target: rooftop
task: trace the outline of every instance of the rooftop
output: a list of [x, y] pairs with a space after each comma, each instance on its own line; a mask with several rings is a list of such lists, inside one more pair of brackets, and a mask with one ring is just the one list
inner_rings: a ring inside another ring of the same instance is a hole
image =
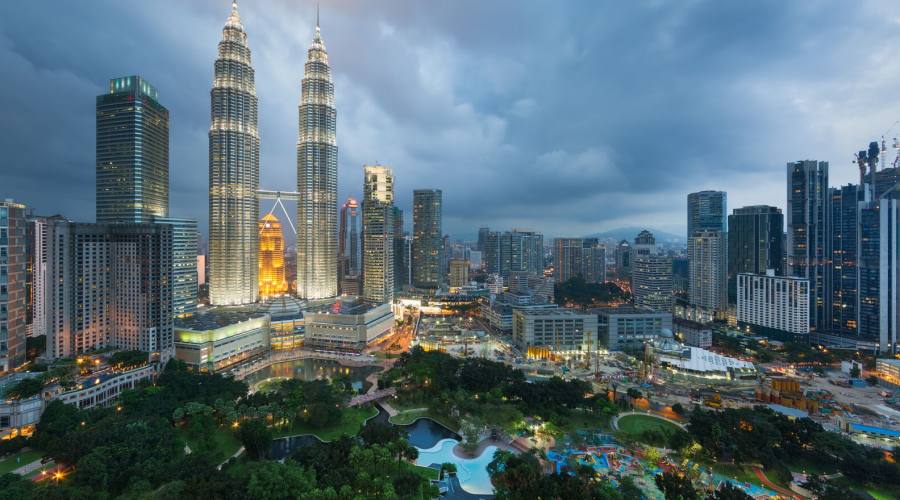
[[217, 329], [230, 325], [265, 316], [266, 312], [260, 310], [254, 306], [230, 306], [226, 307], [215, 307], [203, 309], [191, 316], [175, 319], [175, 327], [178, 328], [200, 331]]
[[381, 305], [377, 303], [369, 302], [356, 298], [341, 297], [337, 299], [332, 303], [309, 309], [309, 313], [328, 314], [359, 315], [364, 314]]

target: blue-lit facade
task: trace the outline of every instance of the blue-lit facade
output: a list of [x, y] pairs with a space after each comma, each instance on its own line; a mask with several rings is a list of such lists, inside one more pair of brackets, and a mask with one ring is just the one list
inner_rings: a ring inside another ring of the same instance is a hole
[[196, 220], [177, 218], [158, 218], [154, 222], [170, 225], [172, 229], [172, 294], [173, 316], [178, 317], [188, 316], [196, 312], [198, 300], [198, 284], [197, 261], [199, 238]]

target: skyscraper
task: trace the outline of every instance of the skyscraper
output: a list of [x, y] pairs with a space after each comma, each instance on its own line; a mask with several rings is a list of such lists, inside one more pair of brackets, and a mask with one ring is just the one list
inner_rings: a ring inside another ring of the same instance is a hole
[[337, 296], [337, 261], [338, 249], [336, 229], [337, 225], [337, 172], [336, 111], [334, 103], [334, 89], [325, 45], [317, 22], [314, 38], [308, 50], [302, 82], [299, 108], [299, 132], [297, 146], [297, 190], [300, 195], [297, 211], [297, 293], [301, 298], [319, 299]]
[[584, 243], [582, 238], [555, 238], [553, 248], [554, 276], [556, 283], [563, 283], [577, 276], [583, 276], [583, 247]]
[[260, 144], [257, 125], [257, 101], [250, 50], [247, 44], [247, 36], [237, 11], [237, 4], [233, 1], [231, 13], [224, 26], [216, 60], [214, 82], [211, 92], [211, 124], [209, 134], [209, 174], [210, 178], [209, 217], [210, 302], [215, 305], [228, 305], [252, 303], [258, 298], [258, 228], [259, 210], [257, 193], [259, 186], [259, 152]]
[[339, 293], [355, 295], [359, 294], [359, 284], [361, 269], [361, 249], [359, 211], [359, 203], [354, 198], [348, 198], [341, 207], [338, 240], [338, 278]]
[[619, 280], [631, 280], [632, 270], [633, 249], [627, 240], [623, 240], [616, 246], [615, 253], [615, 262], [616, 278]]
[[363, 226], [363, 298], [368, 301], [380, 303], [392, 303], [394, 294], [394, 230], [393, 219], [394, 179], [392, 170], [388, 167], [379, 165], [372, 166], [366, 165], [364, 169]]
[[409, 266], [410, 262], [409, 257], [409, 250], [404, 230], [403, 211], [398, 207], [394, 206], [392, 218], [393, 226], [394, 268], [394, 277], [395, 291], [401, 290], [404, 285], [409, 285]]
[[443, 235], [442, 230], [442, 191], [435, 189], [419, 189], [413, 191], [413, 231], [412, 254], [412, 269], [413, 285], [418, 288], [429, 289], [439, 289], [442, 282], [441, 264]]
[[199, 236], [196, 220], [168, 217], [166, 218], [154, 218], [154, 222], [161, 224], [166, 224], [172, 227], [172, 293], [173, 313], [177, 318], [193, 314], [196, 310], [199, 299], [197, 258], [199, 242]]
[[830, 258], [827, 247], [828, 241], [830, 213], [828, 209], [828, 163], [809, 160], [787, 163], [787, 235], [788, 275], [808, 279], [810, 284], [810, 316], [811, 330], [829, 329], [827, 319], [830, 312], [831, 297], [829, 296], [831, 275], [827, 268], [830, 264]]
[[26, 313], [27, 300], [26, 293], [26, 227], [25, 206], [10, 200], [0, 201], [0, 373], [15, 369], [25, 361]]
[[542, 274], [544, 269], [543, 258], [543, 235], [532, 231], [516, 229], [511, 231], [499, 232], [486, 232], [483, 243], [485, 268], [488, 273], [495, 273], [505, 278], [509, 276], [511, 272], [523, 273], [529, 275], [537, 275]]
[[687, 217], [687, 237], [690, 238], [694, 233], [706, 230], [719, 231], [724, 235], [727, 229], [727, 193], [720, 191], [701, 191], [688, 194]]
[[732, 214], [728, 216], [728, 233], [727, 272], [729, 304], [736, 304], [737, 273], [765, 274], [771, 268], [777, 277], [783, 275], [782, 261], [783, 233], [783, 213], [776, 207], [764, 206], [751, 206], [734, 209]]
[[632, 248], [633, 256], [631, 273], [632, 285], [632, 291], [635, 306], [646, 308], [662, 312], [672, 312], [674, 297], [673, 291], [672, 258], [661, 255], [655, 243], [655, 238], [651, 232], [644, 230], [636, 236]]
[[831, 268], [825, 271], [831, 273], [831, 308], [827, 325], [823, 330], [827, 329], [833, 333], [850, 336], [856, 336], [859, 328], [858, 244], [860, 207], [860, 190], [858, 185], [849, 184], [838, 188], [829, 188], [831, 218], [830, 245]]
[[688, 255], [690, 262], [690, 271], [689, 294], [691, 303], [710, 312], [724, 311], [727, 306], [727, 293], [725, 268], [722, 264], [725, 258], [726, 247], [722, 233], [718, 231], [708, 230], [702, 230], [695, 233], [688, 241]]
[[283, 231], [280, 221], [272, 212], [262, 218], [259, 223], [259, 293], [261, 298], [266, 298], [283, 294], [287, 291], [287, 284], [285, 276], [284, 253], [285, 252]]
[[157, 90], [140, 76], [128, 76], [110, 80], [108, 92], [96, 97], [96, 219], [98, 223], [135, 223], [150, 222], [153, 217], [166, 217], [168, 213], [169, 189], [169, 111], [158, 102]]
[[900, 349], [899, 343], [900, 339], [900, 183], [892, 189], [883, 194], [880, 200], [880, 290], [879, 311], [880, 327], [879, 347], [882, 352], [896, 354]]

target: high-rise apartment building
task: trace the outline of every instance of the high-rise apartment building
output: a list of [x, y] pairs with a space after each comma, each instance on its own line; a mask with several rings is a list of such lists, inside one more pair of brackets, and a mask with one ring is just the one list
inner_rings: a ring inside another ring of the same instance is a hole
[[631, 280], [632, 266], [633, 250], [629, 242], [623, 239], [616, 247], [615, 252], [615, 263], [616, 279], [621, 280]]
[[169, 111], [158, 102], [157, 90], [140, 76], [128, 76], [110, 80], [108, 91], [96, 97], [96, 219], [98, 223], [136, 223], [149, 222], [155, 217], [166, 217], [168, 213], [169, 191]]
[[394, 279], [395, 291], [399, 291], [410, 284], [410, 275], [409, 270], [410, 260], [409, 247], [404, 229], [404, 225], [403, 210], [395, 206], [392, 209], [393, 213], [392, 217], [393, 237], [394, 269]]
[[[358, 294], [362, 258], [361, 253], [360, 226], [359, 216], [360, 216], [359, 203], [353, 198], [348, 198], [341, 207], [338, 240], [338, 259], [339, 293]], [[352, 287], [355, 291], [343, 289]], [[343, 286], [346, 281], [350, 287]]]
[[173, 314], [177, 317], [183, 317], [195, 313], [199, 300], [199, 292], [197, 258], [199, 247], [199, 234], [196, 220], [169, 217], [165, 218], [154, 218], [154, 222], [168, 225], [172, 227], [172, 266]]
[[469, 261], [460, 259], [451, 259], [449, 262], [449, 287], [454, 288], [463, 287], [469, 283]]
[[809, 281], [803, 278], [776, 276], [770, 269], [767, 274], [739, 273], [737, 277], [737, 303], [736, 310], [737, 320], [740, 327], [752, 332], [769, 336], [782, 340], [804, 340], [809, 331]]
[[413, 192], [413, 230], [412, 253], [412, 279], [414, 287], [426, 289], [439, 289], [442, 283], [441, 260], [443, 251], [442, 216], [442, 191], [434, 189], [418, 189]]
[[701, 231], [718, 231], [725, 235], [727, 231], [727, 193], [720, 191], [701, 191], [688, 194], [687, 209], [687, 237], [689, 238], [695, 233]]
[[95, 224], [73, 223], [61, 218], [49, 218], [46, 225], [47, 279], [44, 295], [47, 323], [47, 356], [53, 359], [107, 347], [148, 352], [153, 357], [165, 361], [174, 355], [173, 319], [173, 227], [169, 224]]
[[787, 163], [787, 235], [788, 275], [808, 279], [810, 284], [810, 325], [812, 330], [826, 329], [831, 328], [827, 320], [830, 315], [831, 298], [829, 294], [831, 287], [830, 256], [827, 248], [830, 230], [830, 212], [828, 208], [828, 163], [809, 160]]
[[584, 240], [583, 253], [583, 274], [584, 278], [587, 283], [604, 283], [606, 280], [606, 248], [598, 242], [596, 238], [589, 238]]
[[655, 254], [641, 255], [634, 259], [632, 271], [632, 293], [635, 306], [662, 312], [672, 312], [674, 299], [672, 269], [672, 261], [671, 257]]
[[262, 218], [259, 223], [259, 264], [258, 268], [259, 280], [259, 294], [262, 299], [281, 295], [287, 292], [287, 283], [285, 275], [285, 250], [283, 230], [279, 219], [272, 212]]
[[337, 173], [336, 112], [334, 100], [334, 87], [326, 49], [317, 23], [313, 40], [308, 50], [302, 83], [299, 110], [299, 133], [297, 145], [297, 191], [300, 195], [297, 211], [297, 293], [301, 298], [319, 299], [337, 296], [337, 263], [338, 249], [336, 229], [337, 225]]
[[214, 81], [211, 93], [211, 123], [209, 133], [209, 262], [210, 266], [209, 287], [209, 300], [214, 305], [229, 305], [254, 303], [258, 295], [258, 220], [259, 158], [258, 109], [254, 75], [246, 34], [237, 10], [237, 5], [233, 2], [231, 13], [224, 26], [214, 67]]
[[773, 269], [776, 275], [783, 276], [782, 259], [784, 220], [781, 210], [776, 207], [763, 205], [745, 207], [734, 209], [732, 214], [728, 216], [727, 260], [728, 300], [729, 304], [736, 304], [736, 275], [742, 273], [764, 274], [768, 269]]
[[25, 206], [10, 200], [0, 201], [0, 372], [6, 372], [15, 369], [25, 361], [26, 315], [27, 302], [26, 289], [26, 246], [27, 222], [25, 214]]
[[880, 324], [879, 351], [893, 355], [900, 351], [898, 344], [900, 340], [900, 183], [883, 194], [880, 199], [880, 285], [879, 316]]
[[727, 307], [727, 292], [725, 268], [722, 264], [726, 256], [726, 247], [723, 235], [720, 231], [702, 230], [693, 234], [688, 241], [688, 254], [690, 262], [690, 271], [689, 294], [691, 303], [710, 312], [724, 311]]
[[380, 303], [392, 303], [394, 294], [394, 226], [393, 222], [394, 178], [391, 168], [379, 165], [365, 165], [364, 169], [363, 224], [363, 243], [362, 248], [363, 266], [363, 297], [366, 301]]
[[577, 276], [582, 276], [583, 270], [583, 249], [584, 243], [582, 238], [555, 238], [553, 248], [553, 257], [554, 267], [553, 274], [557, 283], [564, 283]]
[[484, 236], [482, 244], [484, 250], [483, 259], [486, 272], [499, 274], [505, 278], [514, 272], [538, 275], [543, 273], [543, 235], [532, 231], [517, 229], [511, 231], [497, 232], [488, 231]]

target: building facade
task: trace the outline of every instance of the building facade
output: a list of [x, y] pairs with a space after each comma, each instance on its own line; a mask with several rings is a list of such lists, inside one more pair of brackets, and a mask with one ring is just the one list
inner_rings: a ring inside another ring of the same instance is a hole
[[285, 273], [285, 249], [283, 231], [280, 221], [272, 212], [262, 218], [259, 223], [259, 263], [258, 267], [259, 277], [259, 295], [263, 299], [284, 294], [288, 288]]
[[809, 281], [804, 278], [776, 276], [772, 273], [765, 275], [742, 273], [737, 276], [737, 289], [738, 299], [736, 313], [739, 327], [757, 333], [783, 340], [805, 339], [809, 332], [809, 305], [810, 288]]
[[483, 259], [486, 272], [499, 274], [505, 278], [514, 272], [522, 272], [537, 275], [542, 274], [544, 269], [543, 254], [543, 235], [532, 231], [516, 229], [511, 231], [497, 232], [488, 231], [479, 233], [479, 237], [484, 239], [479, 243], [483, 249]]
[[778, 276], [784, 275], [782, 253], [783, 243], [784, 221], [782, 212], [778, 207], [764, 206], [751, 206], [734, 209], [728, 217], [727, 260], [728, 304], [736, 304], [736, 275], [742, 273], [763, 274], [772, 268]]
[[469, 283], [469, 267], [470, 265], [468, 260], [456, 259], [449, 260], [449, 286], [452, 288], [457, 288], [465, 286]]
[[720, 191], [702, 191], [688, 194], [687, 207], [687, 235], [688, 239], [697, 232], [704, 231], [718, 231], [727, 235], [727, 193]]
[[414, 190], [413, 197], [413, 229], [412, 252], [412, 278], [413, 284], [416, 288], [431, 289], [439, 289], [442, 283], [441, 262], [443, 251], [442, 216], [442, 190], [426, 189]]
[[656, 340], [664, 330], [672, 332], [672, 314], [665, 312], [657, 312], [646, 309], [626, 306], [602, 308], [590, 310], [598, 319], [598, 335], [599, 345], [604, 347], [611, 351], [630, 351], [634, 352], [642, 350], [646, 342]]
[[675, 318], [673, 323], [675, 335], [686, 345], [705, 349], [712, 346], [712, 331], [710, 327], [701, 323], [689, 320], [679, 318]]
[[726, 243], [722, 232], [709, 230], [702, 230], [693, 234], [688, 241], [688, 255], [690, 263], [689, 295], [691, 303], [709, 311], [724, 311], [727, 307], [727, 292], [726, 275], [724, 263], [726, 258]]
[[638, 255], [633, 261], [632, 276], [632, 294], [635, 306], [663, 312], [672, 312], [674, 299], [672, 268], [672, 257], [654, 254]]
[[531, 348], [546, 348], [555, 353], [585, 352], [596, 347], [597, 329], [597, 315], [579, 312], [569, 309], [543, 309], [517, 308], [513, 310], [512, 327], [512, 333], [513, 341], [522, 352], [526, 352]]
[[301, 194], [297, 209], [297, 292], [302, 299], [319, 299], [337, 296], [337, 261], [338, 249], [336, 229], [337, 225], [337, 173], [336, 112], [334, 100], [334, 88], [326, 49], [317, 23], [313, 40], [308, 50], [302, 83], [299, 110], [299, 135], [297, 145], [297, 192]]
[[0, 201], [0, 373], [15, 369], [25, 361], [26, 315], [27, 300], [26, 293], [26, 246], [27, 222], [25, 214], [25, 206], [10, 200]]
[[880, 304], [880, 328], [879, 349], [883, 352], [893, 355], [900, 351], [898, 344], [900, 340], [900, 183], [892, 189], [886, 192], [880, 199]]
[[206, 372], [216, 372], [224, 370], [240, 362], [264, 353], [269, 350], [271, 334], [271, 320], [269, 315], [252, 307], [242, 308], [221, 308], [213, 307], [191, 317], [178, 319], [175, 325], [175, 356], [196, 370]]
[[393, 222], [394, 178], [392, 168], [379, 165], [365, 165], [364, 170], [363, 223], [362, 267], [363, 299], [375, 303], [392, 303], [395, 289], [394, 276], [394, 227]]
[[159, 103], [157, 90], [140, 76], [128, 76], [110, 80], [107, 92], [96, 97], [96, 222], [101, 223], [148, 223], [155, 217], [167, 217], [169, 202], [169, 111]]
[[[360, 232], [360, 216], [359, 203], [353, 198], [348, 198], [341, 207], [338, 240], [338, 258], [339, 294], [358, 294], [362, 260]], [[348, 287], [343, 286], [345, 281], [350, 282]], [[352, 290], [345, 290], [345, 288], [352, 288]]]
[[827, 248], [830, 230], [830, 212], [828, 208], [828, 163], [809, 160], [787, 163], [787, 245], [788, 275], [809, 280], [810, 292], [809, 304], [810, 308], [809, 318], [811, 330], [828, 329], [830, 325], [827, 320], [830, 315], [831, 298], [827, 292], [831, 289], [830, 255]]
[[214, 67], [214, 82], [211, 92], [211, 123], [209, 133], [209, 301], [215, 305], [231, 305], [254, 303], [258, 296], [258, 232], [259, 209], [257, 192], [259, 188], [259, 161], [258, 106], [250, 50], [247, 43], [247, 36], [238, 14], [236, 3], [232, 3], [231, 13], [224, 26]]
[[197, 256], [199, 249], [199, 234], [196, 221], [191, 219], [174, 218], [169, 217], [165, 218], [154, 218], [154, 222], [168, 225], [172, 227], [173, 313], [176, 317], [193, 314], [197, 309], [199, 301], [199, 290], [197, 260]]
[[342, 298], [323, 310], [307, 312], [305, 316], [305, 346], [318, 349], [359, 352], [382, 336], [389, 333], [394, 323], [394, 316], [389, 303], [377, 304]]

